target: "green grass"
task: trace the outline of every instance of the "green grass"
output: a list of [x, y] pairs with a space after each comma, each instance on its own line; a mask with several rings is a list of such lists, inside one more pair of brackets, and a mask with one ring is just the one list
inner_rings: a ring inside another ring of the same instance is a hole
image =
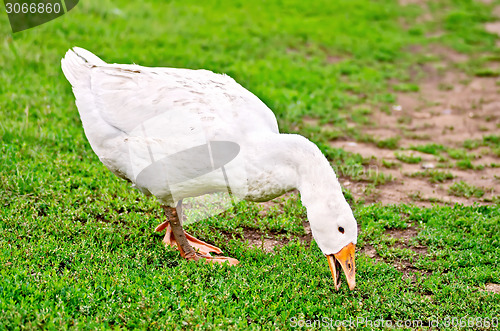
[[419, 86], [415, 84], [402, 83], [402, 84], [395, 85], [392, 87], [394, 91], [401, 92], [418, 92], [419, 90]]
[[475, 139], [477, 140], [469, 139], [465, 140], [463, 144], [464, 148], [471, 150], [479, 147], [484, 146], [490, 147], [490, 148], [494, 155], [500, 155], [500, 154], [498, 154], [498, 150], [500, 149], [500, 136], [498, 135], [487, 135], [480, 139]]
[[457, 149], [449, 148], [447, 151], [448, 155], [453, 159], [474, 159], [475, 157], [475, 155], [467, 153], [467, 151], [463, 149]]
[[455, 178], [455, 177], [452, 173], [448, 172], [444, 172], [437, 170], [427, 170], [420, 172], [416, 172], [409, 175], [412, 177], [420, 177], [427, 178], [430, 183], [441, 183], [447, 180], [449, 180]]
[[379, 140], [376, 141], [376, 146], [380, 148], [395, 149], [396, 149], [399, 147], [399, 143], [400, 137], [398, 136], [394, 136], [396, 137], [390, 137], [385, 139]]
[[386, 168], [392, 169], [393, 168], [397, 168], [401, 165], [398, 162], [385, 160], [386, 159], [382, 159], [381, 161], [383, 166]]
[[496, 77], [500, 76], [500, 72], [497, 70], [496, 70], [489, 68], [482, 68], [476, 70], [475, 75], [479, 77]]
[[456, 196], [469, 198], [472, 197], [481, 198], [485, 193], [485, 192], [484, 188], [478, 187], [467, 183], [463, 181], [453, 183], [449, 188], [448, 191], [451, 194]]
[[[498, 53], [495, 36], [484, 31], [483, 22], [492, 21], [491, 6], [477, 1], [428, 1], [432, 21], [417, 20], [424, 11], [419, 5], [400, 6], [396, 1], [351, 0], [306, 2], [294, 0], [281, 2], [257, 1], [82, 1], [70, 13], [47, 24], [13, 35], [9, 33], [7, 15], [0, 15], [0, 231], [0, 329], [129, 329], [288, 329], [292, 317], [310, 319], [326, 317], [338, 320], [361, 317], [369, 319], [403, 320], [453, 317], [498, 318], [500, 297], [484, 290], [486, 283], [500, 283], [499, 253], [500, 213], [499, 206], [431, 207], [363, 205], [356, 202], [348, 190], [344, 192], [353, 205], [360, 227], [357, 261], [357, 290], [335, 292], [327, 263], [316, 244], [300, 244], [306, 213], [297, 196], [286, 200], [263, 216], [258, 205], [243, 202], [223, 215], [187, 226], [195, 236], [220, 246], [226, 254], [242, 261], [234, 268], [184, 262], [175, 251], [165, 249], [154, 227], [165, 219], [159, 205], [110, 173], [98, 160], [86, 140], [69, 85], [60, 71], [60, 59], [69, 48], [75, 45], [89, 49], [109, 62], [206, 69], [229, 74], [273, 109], [283, 131], [303, 134], [317, 143], [341, 177], [360, 178], [376, 185], [392, 180], [388, 175], [368, 172], [371, 160], [328, 146], [329, 139], [363, 137], [358, 125], [368, 125], [371, 108], [390, 109], [396, 100], [395, 90], [411, 92], [417, 89], [415, 78], [424, 76], [423, 64], [436, 64], [441, 60], [431, 52], [436, 43], [466, 54]], [[287, 243], [274, 254], [250, 248], [241, 239], [246, 230], [268, 237], [280, 237]], [[335, 125], [335, 132], [325, 132], [319, 125], [306, 130], [300, 125], [305, 115]], [[416, 234], [407, 244], [390, 237], [387, 230], [416, 228]], [[489, 136], [466, 144], [466, 149], [482, 146], [498, 151], [498, 136]], [[485, 64], [475, 61], [464, 63], [460, 70], [473, 74]], [[426, 153], [441, 154], [439, 144], [416, 148]], [[361, 249], [370, 245], [377, 251], [377, 258], [368, 257]], [[427, 254], [415, 253], [419, 246], [427, 247]], [[404, 271], [397, 270], [399, 264], [412, 265]], [[422, 52], [410, 51], [413, 45], [421, 46]], [[438, 31], [440, 37], [428, 37]]]
[[430, 143], [429, 144], [412, 146], [411, 145], [410, 149], [424, 153], [430, 154], [437, 155], [441, 154], [444, 150], [445, 152], [447, 148], [440, 144]]
[[456, 167], [463, 170], [472, 169], [474, 169], [474, 165], [472, 163], [470, 159], [464, 159], [456, 162]]
[[408, 155], [401, 153], [395, 153], [395, 157], [399, 160], [406, 163], [412, 164], [416, 164], [421, 162], [422, 158], [419, 156], [415, 156], [413, 155], [414, 154]]
[[[28, 206], [21, 200], [12, 202], [19, 210], [2, 224], [2, 256], [0, 273], [2, 288], [1, 306], [3, 318], [0, 324], [7, 328], [20, 323], [28, 326], [93, 328], [101, 323], [108, 326], [147, 327], [173, 326], [179, 323], [178, 327], [246, 327], [248, 322], [255, 326], [287, 325], [289, 319], [295, 316], [310, 318], [317, 316], [361, 316], [369, 318], [409, 319], [467, 315], [471, 316], [494, 317], [500, 307], [498, 298], [481, 290], [485, 283], [498, 281], [500, 277], [497, 258], [500, 214], [498, 208], [480, 207], [436, 207], [429, 209], [405, 206], [381, 207], [376, 205], [356, 208], [355, 213], [362, 229], [358, 246], [371, 244], [384, 260], [379, 262], [358, 253], [358, 285], [356, 291], [350, 292], [345, 288], [335, 293], [325, 260], [316, 245], [306, 246], [293, 241], [273, 254], [267, 254], [258, 249], [249, 249], [239, 240], [238, 229], [248, 229], [250, 220], [256, 220], [258, 210], [255, 205], [244, 203], [220, 218], [213, 218], [188, 227], [193, 234], [218, 245], [229, 255], [240, 259], [241, 265], [233, 268], [190, 263], [181, 260], [177, 253], [163, 248], [160, 235], [151, 231], [162, 218], [158, 208], [152, 208], [133, 190], [128, 197], [139, 199], [136, 206], [121, 211], [118, 206], [125, 203], [125, 199], [118, 199], [113, 209], [105, 210], [110, 203], [99, 198], [93, 203], [97, 205], [89, 211], [84, 208], [70, 212], [65, 204], [55, 204], [44, 217], [43, 206]], [[301, 234], [305, 212], [296, 199], [291, 199], [284, 211], [261, 218], [262, 233], [276, 231], [273, 224], [280, 224], [280, 231], [292, 236]], [[409, 242], [403, 255], [397, 253], [397, 242], [386, 234], [386, 229], [404, 229], [410, 225], [418, 227], [418, 234]], [[414, 279], [397, 270], [394, 265], [407, 261], [416, 269], [409, 271]], [[429, 249], [426, 255], [412, 253], [412, 249], [423, 245]], [[221, 234], [221, 230], [236, 233], [229, 240]], [[121, 187], [126, 190], [128, 185], [120, 182]], [[108, 219], [96, 217], [104, 213]], [[37, 222], [25, 222], [37, 218]], [[96, 215], [91, 218], [86, 213]]]

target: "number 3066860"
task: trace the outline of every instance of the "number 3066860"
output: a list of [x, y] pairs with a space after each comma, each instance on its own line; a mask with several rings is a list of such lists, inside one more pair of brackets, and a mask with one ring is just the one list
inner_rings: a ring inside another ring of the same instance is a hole
[[30, 13], [34, 14], [36, 13], [40, 14], [45, 13], [49, 14], [52, 13], [58, 13], [62, 10], [60, 3], [53, 3], [55, 4], [49, 3], [10, 3], [6, 2], [6, 10], [8, 14], [13, 13], [17, 14], [20, 13]]

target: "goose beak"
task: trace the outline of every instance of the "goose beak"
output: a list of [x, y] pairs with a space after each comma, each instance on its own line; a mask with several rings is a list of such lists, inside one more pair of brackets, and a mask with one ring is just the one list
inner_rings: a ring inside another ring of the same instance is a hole
[[352, 242], [340, 250], [338, 253], [330, 255], [326, 255], [333, 278], [334, 278], [335, 288], [337, 291], [340, 287], [340, 269], [342, 268], [346, 276], [347, 282], [351, 291], [355, 288], [355, 246]]

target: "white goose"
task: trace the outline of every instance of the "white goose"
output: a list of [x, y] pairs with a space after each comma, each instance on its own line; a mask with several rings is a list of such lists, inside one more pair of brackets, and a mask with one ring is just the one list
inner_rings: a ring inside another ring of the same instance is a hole
[[300, 135], [279, 133], [276, 118], [270, 109], [254, 95], [227, 76], [208, 71], [168, 68], [151, 68], [134, 65], [107, 64], [89, 51], [76, 47], [67, 52], [61, 62], [63, 72], [72, 86], [85, 132], [92, 148], [104, 165], [116, 175], [132, 182], [144, 193], [155, 195], [164, 206], [168, 219], [155, 230], [167, 230], [164, 241], [168, 245], [176, 246], [185, 259], [237, 264], [237, 260], [220, 256], [211, 256], [210, 251], [221, 255], [221, 250], [184, 233], [178, 214], [183, 199], [217, 191], [228, 191], [243, 199], [253, 201], [267, 201], [293, 189], [298, 189], [307, 212], [312, 233], [319, 247], [328, 259], [336, 289], [340, 288], [340, 268], [344, 270], [350, 290], [355, 287], [355, 268], [354, 253], [357, 240], [357, 225], [350, 207], [343, 196], [340, 185], [329, 163], [316, 145]]

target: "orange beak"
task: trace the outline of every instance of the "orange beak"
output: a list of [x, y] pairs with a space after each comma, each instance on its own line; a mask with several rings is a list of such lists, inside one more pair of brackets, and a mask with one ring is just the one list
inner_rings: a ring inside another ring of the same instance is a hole
[[351, 243], [342, 248], [338, 253], [331, 255], [326, 255], [333, 278], [334, 278], [335, 288], [337, 291], [340, 287], [340, 269], [341, 267], [346, 276], [347, 282], [351, 291], [355, 288], [355, 245]]

